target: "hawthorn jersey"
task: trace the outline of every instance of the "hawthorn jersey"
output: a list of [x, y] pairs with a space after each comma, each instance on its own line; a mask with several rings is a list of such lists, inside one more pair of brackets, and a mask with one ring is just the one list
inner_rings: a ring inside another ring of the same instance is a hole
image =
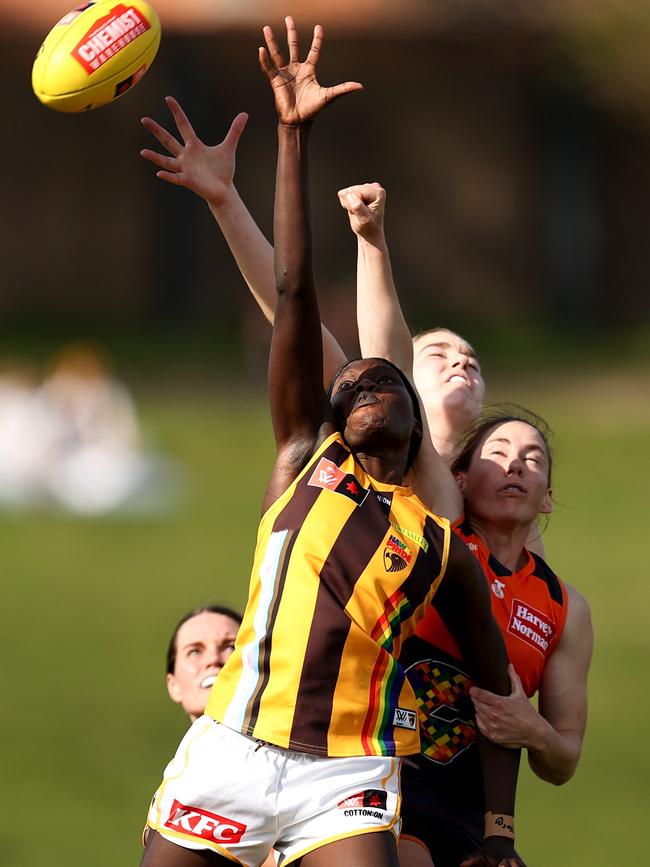
[[[471, 684], [456, 644], [435, 609], [435, 603], [418, 624], [415, 637], [406, 642], [400, 659], [417, 697], [421, 739], [421, 755], [403, 771], [405, 816], [411, 809], [449, 813], [461, 820], [468, 815], [475, 817], [482, 835], [482, 790], [473, 707], [469, 694]], [[530, 697], [538, 690], [546, 664], [562, 633], [567, 615], [567, 594], [565, 586], [540, 557], [527, 551], [527, 560], [521, 569], [511, 572], [494, 558], [483, 541], [473, 533], [468, 522], [460, 520], [452, 528], [468, 546], [481, 565], [490, 587], [492, 613], [503, 635], [508, 656], [521, 680], [526, 695]]]
[[242, 733], [284, 748], [322, 756], [401, 755], [419, 752], [415, 696], [396, 658], [405, 639], [425, 612], [446, 569], [451, 531], [448, 520], [434, 516], [408, 488], [378, 483], [364, 472], [338, 434], [331, 435], [316, 452], [306, 468], [261, 518], [247, 605], [234, 650], [215, 683], [206, 710], [207, 715]]

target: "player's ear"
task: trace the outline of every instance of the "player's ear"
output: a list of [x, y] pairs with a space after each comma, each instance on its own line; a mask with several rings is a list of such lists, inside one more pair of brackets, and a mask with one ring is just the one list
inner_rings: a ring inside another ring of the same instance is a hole
[[553, 510], [552, 490], [553, 489], [549, 488], [546, 493], [544, 497], [540, 511], [541, 514], [550, 514]]
[[181, 703], [181, 691], [176, 679], [174, 675], [168, 672], [167, 677], [167, 685], [168, 693], [171, 699], [176, 703]]
[[460, 491], [463, 496], [465, 495], [466, 483], [466, 473], [463, 471], [457, 471], [454, 475], [455, 478]]

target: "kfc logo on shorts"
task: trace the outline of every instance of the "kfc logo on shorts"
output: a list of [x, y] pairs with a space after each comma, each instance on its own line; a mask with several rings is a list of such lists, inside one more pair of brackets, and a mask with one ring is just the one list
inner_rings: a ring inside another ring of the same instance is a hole
[[527, 643], [543, 656], [545, 656], [555, 632], [555, 624], [549, 620], [548, 615], [539, 611], [521, 600], [513, 598], [510, 620], [508, 626], [508, 632]]
[[387, 792], [373, 789], [360, 792], [346, 798], [337, 804], [339, 809], [364, 808], [372, 808], [382, 810], [387, 810]]
[[222, 844], [239, 843], [247, 826], [235, 821], [199, 808], [186, 806], [174, 799], [168, 819], [164, 822], [164, 827], [189, 835]]

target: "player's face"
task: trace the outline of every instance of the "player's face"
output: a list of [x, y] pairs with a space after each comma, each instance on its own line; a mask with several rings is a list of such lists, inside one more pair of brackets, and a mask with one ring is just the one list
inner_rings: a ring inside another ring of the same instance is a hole
[[333, 386], [331, 400], [339, 426], [346, 440], [352, 447], [361, 449], [381, 435], [387, 444], [409, 443], [414, 429], [415, 419], [412, 400], [399, 373], [380, 359], [364, 359], [349, 363], [338, 376]]
[[202, 612], [183, 623], [178, 632], [176, 660], [173, 674], [167, 674], [168, 692], [173, 701], [180, 703], [193, 721], [203, 713], [211, 687], [226, 661], [233, 651], [239, 624], [228, 616], [213, 612]]
[[414, 339], [414, 380], [426, 409], [441, 410], [448, 408], [461, 410], [464, 416], [470, 421], [478, 417], [481, 411], [485, 394], [485, 386], [478, 359], [474, 350], [462, 337], [449, 330], [436, 330]]
[[532, 524], [541, 513], [550, 513], [552, 509], [551, 490], [549, 486], [549, 458], [547, 448], [541, 434], [532, 426], [522, 421], [510, 421], [498, 425], [488, 432], [474, 453], [468, 470], [458, 474], [458, 481], [465, 499], [468, 514], [478, 520], [503, 525], [504, 529], [517, 525]]

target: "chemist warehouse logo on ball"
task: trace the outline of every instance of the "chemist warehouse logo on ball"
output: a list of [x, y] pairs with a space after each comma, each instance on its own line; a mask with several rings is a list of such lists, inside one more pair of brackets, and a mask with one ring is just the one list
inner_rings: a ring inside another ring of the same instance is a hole
[[238, 822], [198, 808], [184, 805], [174, 799], [169, 817], [164, 824], [164, 827], [185, 835], [189, 835], [222, 844], [239, 843], [247, 826]]
[[508, 632], [527, 643], [543, 656], [545, 656], [555, 631], [555, 624], [549, 621], [548, 616], [520, 600], [514, 598], [512, 604]]
[[119, 4], [112, 8], [108, 15], [96, 21], [91, 28], [72, 51], [72, 56], [79, 62], [89, 75], [93, 73], [125, 47], [138, 37], [150, 29], [150, 24], [140, 11], [135, 8]]

